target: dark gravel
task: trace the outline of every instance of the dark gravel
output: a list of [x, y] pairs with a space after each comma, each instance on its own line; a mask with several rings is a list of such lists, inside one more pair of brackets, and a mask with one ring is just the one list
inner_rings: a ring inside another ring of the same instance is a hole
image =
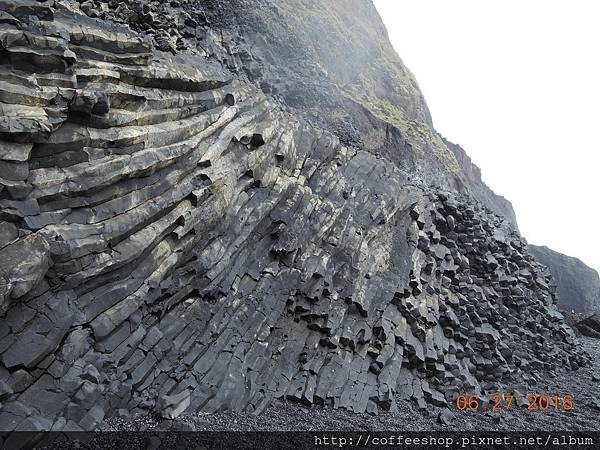
[[369, 430], [374, 431], [404, 430], [417, 431], [450, 430], [469, 430], [525, 431], [544, 430], [583, 431], [600, 430], [600, 340], [581, 336], [579, 341], [592, 357], [591, 365], [574, 372], [565, 371], [539, 385], [535, 393], [562, 396], [569, 394], [573, 396], [574, 406], [570, 412], [550, 408], [546, 411], [530, 411], [514, 402], [508, 410], [501, 413], [477, 411], [461, 412], [454, 407], [444, 413], [445, 423], [441, 423], [439, 408], [423, 411], [411, 402], [398, 402], [398, 411], [376, 415], [361, 414], [315, 406], [309, 408], [293, 403], [277, 401], [259, 416], [233, 411], [210, 414], [196, 413], [183, 415], [174, 421], [169, 421], [153, 416], [129, 418], [110, 418], [102, 426], [103, 430], [128, 430], [143, 431], [147, 430], [208, 431], [318, 431], [326, 430], [353, 431]]

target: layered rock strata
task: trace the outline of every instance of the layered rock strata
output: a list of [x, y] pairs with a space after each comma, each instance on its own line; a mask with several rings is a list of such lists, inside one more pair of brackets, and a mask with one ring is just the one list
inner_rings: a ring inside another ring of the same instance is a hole
[[577, 367], [586, 362], [556, 306], [556, 296], [542, 267], [529, 256], [526, 245], [510, 223], [468, 197], [431, 190], [412, 180], [389, 159], [342, 145], [337, 138], [293, 118], [251, 85], [236, 81], [227, 70], [199, 56], [163, 54], [127, 27], [85, 17], [68, 3], [0, 0], [0, 111], [0, 237], [0, 430], [92, 429], [108, 415], [156, 412], [170, 419], [186, 411], [242, 410], [259, 414], [275, 397], [363, 412], [394, 408], [398, 398], [444, 407], [461, 393], [535, 382], [543, 371]]

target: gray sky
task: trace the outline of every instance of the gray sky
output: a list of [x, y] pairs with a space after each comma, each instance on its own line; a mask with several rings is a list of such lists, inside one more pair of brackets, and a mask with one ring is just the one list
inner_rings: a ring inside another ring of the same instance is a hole
[[547, 246], [582, 260], [600, 272], [600, 113], [600, 1], [594, 0], [373, 0], [388, 30], [391, 42], [403, 60], [415, 75], [430, 107], [436, 129], [450, 140], [460, 144], [481, 168], [484, 181], [496, 192], [508, 198], [513, 204], [521, 231], [530, 243]]

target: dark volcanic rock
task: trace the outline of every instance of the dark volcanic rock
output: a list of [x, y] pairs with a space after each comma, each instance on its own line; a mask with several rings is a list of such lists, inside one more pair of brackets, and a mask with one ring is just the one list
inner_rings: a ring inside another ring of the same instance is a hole
[[600, 314], [596, 313], [582, 319], [578, 320], [575, 324], [575, 326], [583, 335], [596, 338], [600, 338]]
[[[0, 161], [15, 169], [0, 178], [1, 235], [0, 256], [0, 370], [2, 395], [0, 430], [92, 429], [109, 416], [155, 413], [171, 421], [184, 412], [234, 410], [257, 415], [276, 398], [360, 412], [394, 411], [399, 401], [412, 400], [420, 407], [448, 405], [459, 393], [496, 391], [498, 385], [529, 385], [559, 368], [577, 369], [589, 361], [558, 311], [550, 277], [528, 253], [526, 243], [510, 223], [466, 193], [444, 192], [421, 181], [391, 158], [341, 143], [337, 136], [294, 117], [261, 90], [215, 60], [190, 52], [177, 52], [183, 40], [174, 40], [169, 53], [156, 50], [158, 27], [167, 26], [173, 15], [155, 2], [110, 2], [87, 1], [82, 3], [25, 1], [0, 3], [10, 18], [0, 29], [3, 81], [0, 87]], [[152, 35], [153, 42], [125, 26], [85, 16], [107, 16], [120, 9], [129, 22]], [[418, 99], [410, 117], [427, 121]], [[195, 15], [182, 23], [208, 23]], [[221, 45], [233, 46], [237, 41], [223, 36]], [[437, 173], [452, 176], [442, 164]]]
[[[256, 431], [260, 430], [315, 431], [332, 430], [363, 431], [376, 431], [405, 430], [429, 432], [433, 430], [446, 431], [476, 431], [491, 430], [509, 432], [539, 430], [600, 431], [600, 421], [594, 400], [600, 395], [600, 378], [594, 374], [600, 374], [600, 340], [583, 337], [579, 342], [593, 357], [593, 364], [579, 370], [575, 377], [572, 372], [564, 371], [556, 377], [545, 379], [537, 385], [536, 394], [557, 393], [573, 393], [575, 407], [569, 412], [553, 411], [533, 413], [527, 409], [529, 403], [520, 406], [513, 402], [511, 407], [500, 412], [465, 412], [455, 409], [439, 409], [419, 410], [416, 404], [409, 402], [398, 402], [399, 410], [377, 415], [361, 414], [315, 406], [308, 408], [302, 405], [276, 401], [259, 417], [235, 411], [223, 411], [212, 414], [196, 413], [183, 414], [172, 423], [174, 429], [179, 421], [184, 428], [190, 424], [200, 431]], [[166, 423], [157, 417], [142, 416], [125, 419], [109, 419], [101, 426], [107, 430], [120, 430], [161, 429]], [[495, 404], [493, 400], [489, 409]]]
[[529, 250], [534, 257], [540, 262], [548, 267], [558, 287], [559, 295], [559, 307], [565, 310], [579, 312], [591, 312], [600, 311], [600, 277], [596, 271], [586, 265], [578, 259], [561, 254], [546, 247], [542, 246], [529, 245]]
[[176, 3], [170, 2], [126, 0], [119, 2], [95, 0], [96, 7], [84, 11], [93, 16], [127, 23], [137, 30], [148, 34], [160, 50], [169, 51], [183, 49], [217, 59], [238, 76], [251, 82], [294, 114], [336, 135], [342, 143], [386, 158], [425, 183], [472, 194], [477, 199], [516, 225], [514, 212], [509, 201], [493, 192], [483, 183], [480, 172], [460, 147], [445, 140], [434, 128], [427, 104], [414, 76], [399, 57], [389, 41], [386, 29], [374, 5], [366, 0], [291, 0], [279, 1], [257, 0], [181, 0]]

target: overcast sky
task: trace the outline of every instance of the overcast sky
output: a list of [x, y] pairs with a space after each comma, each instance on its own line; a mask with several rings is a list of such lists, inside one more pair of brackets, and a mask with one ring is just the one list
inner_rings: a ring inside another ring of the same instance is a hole
[[450, 140], [460, 144], [482, 170], [483, 179], [494, 191], [508, 198], [515, 209], [520, 230], [529, 243], [547, 246], [581, 260], [600, 271], [600, 48], [600, 0], [373, 0], [386, 26], [392, 43], [402, 59], [415, 75], [428, 103], [436, 129]]

